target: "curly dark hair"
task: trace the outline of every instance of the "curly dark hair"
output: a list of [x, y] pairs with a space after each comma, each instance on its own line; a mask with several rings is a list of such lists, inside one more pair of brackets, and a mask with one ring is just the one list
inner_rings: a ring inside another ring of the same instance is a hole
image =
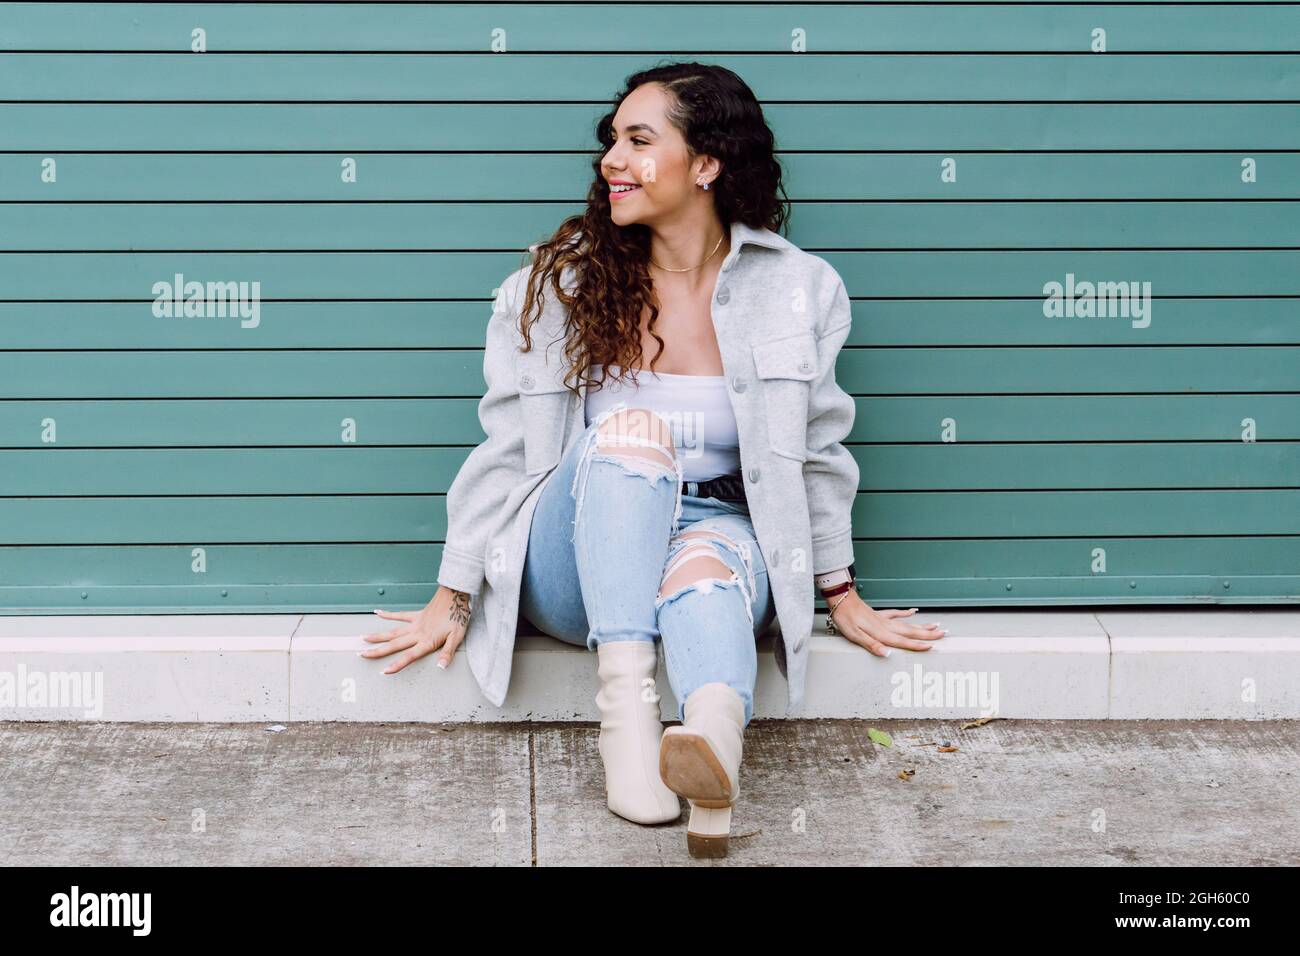
[[[621, 102], [643, 83], [661, 84], [670, 102], [667, 119], [682, 133], [692, 158], [703, 153], [718, 159], [723, 169], [711, 185], [715, 209], [725, 229], [735, 220], [751, 227], [781, 231], [789, 217], [788, 200], [781, 179], [783, 171], [774, 151], [774, 136], [751, 89], [738, 75], [722, 66], [680, 61], [631, 74], [610, 110], [596, 123], [596, 140], [603, 145], [592, 160], [595, 178], [589, 188], [586, 211], [565, 219], [551, 237], [533, 247], [534, 263], [520, 317], [526, 352], [532, 348], [530, 329], [541, 316], [541, 292], [548, 283], [568, 312], [564, 352], [571, 366], [564, 384], [577, 394], [580, 382], [600, 388], [590, 371], [593, 365], [620, 365], [620, 373], [639, 366], [642, 356], [640, 317], [649, 305], [648, 331], [660, 345], [649, 369], [663, 352], [664, 341], [653, 331], [660, 311], [648, 269], [650, 232], [646, 225], [619, 226], [612, 221], [607, 186], [600, 169], [605, 150], [613, 144], [612, 123]], [[567, 290], [561, 280], [570, 266], [575, 280]]]

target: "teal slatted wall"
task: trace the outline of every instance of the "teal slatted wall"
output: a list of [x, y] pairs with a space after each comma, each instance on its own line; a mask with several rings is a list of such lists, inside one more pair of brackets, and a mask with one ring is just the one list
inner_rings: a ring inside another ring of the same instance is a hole
[[[447, 488], [480, 432], [482, 338], [495, 283], [521, 263], [520, 251], [579, 208], [590, 173], [591, 127], [627, 74], [661, 59], [704, 59], [736, 69], [755, 89], [775, 130], [795, 209], [789, 238], [835, 265], [854, 299], [855, 327], [838, 374], [859, 405], [851, 443], [863, 476], [854, 522], [864, 595], [877, 606], [1300, 600], [1300, 6], [1293, 4], [619, 4], [613, 19], [606, 4], [0, 4], [0, 609], [12, 612], [289, 610], [350, 611], [423, 604], [435, 588]], [[188, 279], [261, 282], [260, 319], [154, 317], [152, 285], [179, 273]], [[1043, 317], [1043, 285], [1067, 278], [1152, 283], [1152, 319]], [[190, 52], [194, 29], [205, 30], [207, 53]], [[340, 175], [345, 158], [357, 161], [355, 183]]]

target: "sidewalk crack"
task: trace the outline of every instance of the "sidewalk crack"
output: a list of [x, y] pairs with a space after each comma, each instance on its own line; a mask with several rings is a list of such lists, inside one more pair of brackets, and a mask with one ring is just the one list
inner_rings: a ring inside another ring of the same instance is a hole
[[1113, 639], [1097, 612], [1093, 612], [1094, 620], [1106, 636], [1108, 648], [1107, 662], [1108, 666], [1107, 681], [1106, 710], [1105, 719], [1111, 720], [1114, 689], [1114, 652]]
[[530, 787], [530, 819], [531, 841], [531, 866], [537, 867], [537, 818], [536, 795], [535, 745], [533, 727], [530, 722], [528, 730], [528, 740]]
[[288, 650], [286, 657], [287, 670], [286, 679], [286, 722], [292, 722], [293, 718], [292, 689], [293, 655], [293, 642], [305, 619], [306, 614], [300, 614], [289, 637]]

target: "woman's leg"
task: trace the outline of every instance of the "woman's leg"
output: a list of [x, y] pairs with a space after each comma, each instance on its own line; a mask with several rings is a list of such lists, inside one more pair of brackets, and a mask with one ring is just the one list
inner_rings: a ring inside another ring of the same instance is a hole
[[579, 581], [590, 626], [588, 648], [595, 651], [600, 643], [635, 640], [653, 643], [658, 638], [656, 594], [671, 535], [676, 528], [680, 510], [682, 472], [667, 421], [649, 410], [623, 407], [621, 402], [592, 422], [571, 488], [575, 501], [573, 544]]
[[693, 522], [672, 538], [657, 600], [658, 622], [670, 684], [679, 703], [679, 719], [685, 719], [685, 700], [695, 689], [710, 683], [723, 683], [733, 688], [744, 702], [744, 724], [751, 720], [757, 669], [756, 636], [768, 627], [774, 615], [766, 568], [747, 514], [718, 514]]
[[527, 619], [546, 634], [595, 650], [601, 641], [657, 640], [656, 593], [680, 505], [680, 473], [666, 422], [652, 413], [620, 406], [606, 410], [567, 451], [543, 492], [532, 517], [519, 606]]
[[691, 813], [687, 829], [688, 851], [697, 858], [727, 855], [732, 806], [738, 797], [744, 730], [752, 717], [757, 661], [755, 638], [774, 616], [766, 570], [747, 514], [732, 513], [696, 520], [672, 542], [658, 601], [659, 620], [670, 681], [678, 700], [681, 725], [668, 728], [662, 735], [659, 763], [661, 778], [671, 790], [690, 801]]
[[[585, 645], [597, 653], [600, 688], [595, 699], [601, 718], [598, 746], [604, 769], [609, 810], [637, 823], [661, 823], [676, 819], [682, 810], [677, 795], [664, 784], [657, 769], [661, 731], [659, 696], [653, 691], [658, 663], [655, 594], [677, 515], [681, 473], [667, 423], [647, 410], [628, 409], [621, 403], [601, 414], [566, 454], [559, 472], [544, 491], [535, 516], [536, 552], [531, 531], [520, 610], [541, 629], [569, 640], [585, 635]], [[563, 534], [563, 523], [572, 520], [572, 535]]]
[[583, 448], [580, 441], [568, 449], [541, 493], [532, 518], [521, 585], [520, 608], [522, 615], [543, 633], [572, 644], [586, 646], [589, 628], [576, 566], [571, 538], [574, 515], [574, 500], [569, 489]]

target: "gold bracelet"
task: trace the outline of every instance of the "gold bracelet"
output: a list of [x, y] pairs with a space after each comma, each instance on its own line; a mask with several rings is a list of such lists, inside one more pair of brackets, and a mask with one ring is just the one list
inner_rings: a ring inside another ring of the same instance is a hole
[[849, 593], [857, 593], [851, 589], [843, 595], [835, 604], [829, 607], [828, 611], [826, 627], [827, 627], [827, 634], [832, 635], [837, 633], [834, 623], [833, 614], [838, 607], [847, 597]]

